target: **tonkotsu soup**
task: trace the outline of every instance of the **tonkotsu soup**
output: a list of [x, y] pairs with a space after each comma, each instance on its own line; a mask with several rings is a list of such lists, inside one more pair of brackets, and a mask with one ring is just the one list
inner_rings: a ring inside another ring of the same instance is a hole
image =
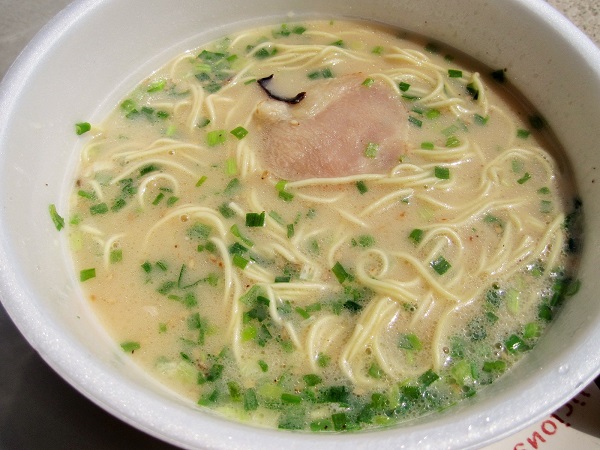
[[156, 378], [193, 402], [234, 419], [282, 429], [329, 431], [367, 429], [397, 423], [449, 407], [497, 379], [534, 345], [564, 299], [578, 289], [573, 273], [579, 244], [578, 221], [580, 210], [566, 167], [542, 117], [524, 108], [506, 89], [503, 70], [476, 69], [453, 51], [373, 25], [335, 20], [278, 24], [236, 34], [182, 54], [141, 82], [102, 123], [93, 125], [83, 149], [71, 200], [68, 224], [72, 253], [88, 300], [119, 346]]

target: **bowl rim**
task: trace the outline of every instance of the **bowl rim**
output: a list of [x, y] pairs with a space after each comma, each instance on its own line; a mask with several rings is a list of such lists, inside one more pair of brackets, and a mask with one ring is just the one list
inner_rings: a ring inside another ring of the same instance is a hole
[[[9, 263], [11, 254], [2, 241], [0, 248], [0, 299], [9, 315], [25, 338], [51, 367], [80, 392], [93, 402], [125, 422], [158, 438], [177, 445], [192, 446], [203, 445], [213, 448], [227, 447], [221, 438], [216, 440], [209, 434], [210, 428], [190, 435], [183, 443], [176, 435], [182, 431], [172, 427], [167, 434], [157, 427], [158, 416], [145, 414], [147, 409], [164, 410], [165, 405], [160, 397], [137, 396], [127, 401], [122, 400], [136, 390], [135, 385], [108, 374], [96, 378], [89, 384], [90, 371], [103, 372], [103, 365], [88, 359], [88, 353], [84, 347], [67, 339], [63, 331], [52, 324], [46, 323], [29, 299], [29, 294], [25, 288], [26, 282]], [[69, 5], [42, 28], [25, 48], [11, 66], [0, 84], [0, 145], [10, 131], [4, 125], [36, 67], [38, 58], [54, 46], [82, 17], [93, 13], [94, 9], [114, 0], [79, 0]], [[588, 60], [600, 80], [600, 50], [585, 34], [552, 7], [542, 0], [507, 0], [506, 2], [529, 11], [554, 26], [559, 34], [568, 39], [569, 45], [580, 55]], [[241, 439], [250, 432], [270, 440], [269, 446], [290, 445], [289, 435], [237, 424], [240, 433], [232, 431], [231, 422], [207, 415], [208, 426], [225, 433], [229, 439]], [[573, 392], [571, 387], [559, 387], [562, 394], [518, 424], [521, 429], [532, 423], [570, 399]], [[372, 436], [365, 432], [361, 435], [337, 435], [338, 441], [336, 445], [345, 446], [350, 443], [359, 447], [367, 447]], [[600, 373], [600, 364], [591, 360], [586, 374], [578, 381], [582, 388]], [[484, 433], [484, 440], [478, 439], [477, 444], [488, 443], [514, 433], [517, 429], [505, 427], [499, 434]], [[71, 352], [70, 359], [57, 361], [54, 357], [57, 349], [68, 345]], [[312, 435], [302, 435], [302, 445], [319, 447], [319, 440]], [[393, 433], [377, 432], [382, 435], [378, 445], [393, 445]], [[87, 361], [91, 365], [85, 369], [74, 367], [72, 360]], [[417, 426], [414, 430], [422, 432], [425, 444], [427, 440], [426, 426]], [[589, 343], [600, 341], [600, 330], [589, 338]], [[179, 415], [179, 411], [169, 410], [175, 418], [184, 420], [187, 414]], [[328, 448], [335, 448], [332, 442], [327, 442]], [[0, 216], [0, 231], [4, 220]], [[0, 146], [0, 164], [3, 151]]]

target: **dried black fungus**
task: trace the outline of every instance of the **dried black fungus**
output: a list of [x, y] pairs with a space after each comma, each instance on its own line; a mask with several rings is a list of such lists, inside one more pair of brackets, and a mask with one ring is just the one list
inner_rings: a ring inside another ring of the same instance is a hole
[[273, 93], [269, 90], [267, 86], [272, 79], [274, 74], [270, 74], [272, 75], [257, 80], [257, 82], [260, 86], [267, 94], [272, 99], [284, 102], [291, 104], [296, 104], [303, 100], [306, 96], [306, 92], [299, 92], [296, 96], [292, 97], [285, 97], [279, 96]]

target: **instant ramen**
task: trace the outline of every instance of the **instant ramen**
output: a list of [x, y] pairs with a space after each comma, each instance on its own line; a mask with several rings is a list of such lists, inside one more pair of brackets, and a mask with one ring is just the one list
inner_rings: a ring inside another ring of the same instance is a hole
[[94, 124], [82, 153], [71, 201], [69, 233], [75, 263], [92, 306], [122, 349], [155, 377], [194, 402], [238, 420], [285, 429], [341, 431], [384, 426], [446, 408], [495, 380], [531, 349], [561, 302], [578, 288], [571, 275], [579, 242], [575, 231], [580, 207], [543, 118], [522, 107], [503, 87], [505, 71], [474, 70], [455, 53], [422, 40], [408, 40], [380, 27], [340, 21], [307, 21], [260, 28], [230, 36], [181, 55], [140, 83], [103, 123]]

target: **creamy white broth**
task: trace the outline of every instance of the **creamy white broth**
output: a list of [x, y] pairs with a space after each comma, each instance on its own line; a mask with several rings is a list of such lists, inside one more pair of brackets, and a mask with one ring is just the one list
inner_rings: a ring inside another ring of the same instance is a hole
[[[163, 382], [198, 403], [251, 423], [287, 429], [348, 430], [381, 426], [444, 408], [496, 379], [531, 348], [565, 296], [577, 287], [571, 278], [574, 265], [573, 188], [555, 161], [557, 149], [548, 147], [549, 139], [493, 78], [417, 40], [400, 39], [391, 31], [356, 22], [324, 21], [271, 26], [234, 35], [186, 53], [145, 79], [103, 123], [93, 126], [94, 135], [84, 148], [72, 198], [70, 235], [75, 263], [84, 276], [83, 287], [95, 310], [123, 350]], [[357, 96], [377, 90], [386, 101], [375, 101], [369, 111], [382, 116], [361, 124], [355, 109], [325, 129], [312, 129], [311, 117], [333, 105], [336, 97], [326, 92], [348, 83], [352, 108], [361, 108]], [[344, 160], [353, 144], [356, 163], [312, 172], [321, 150], [315, 136], [323, 138], [332, 154], [336, 136], [352, 138], [332, 156]], [[376, 127], [394, 114], [401, 118], [399, 138], [385, 144]], [[284, 170], [269, 156], [281, 149], [303, 154]], [[256, 81], [273, 74], [267, 90], [279, 97], [307, 96], [294, 105], [270, 98]], [[288, 127], [307, 128], [310, 138], [285, 139]], [[383, 109], [390, 98], [402, 108]], [[275, 139], [275, 122], [282, 127]]]

